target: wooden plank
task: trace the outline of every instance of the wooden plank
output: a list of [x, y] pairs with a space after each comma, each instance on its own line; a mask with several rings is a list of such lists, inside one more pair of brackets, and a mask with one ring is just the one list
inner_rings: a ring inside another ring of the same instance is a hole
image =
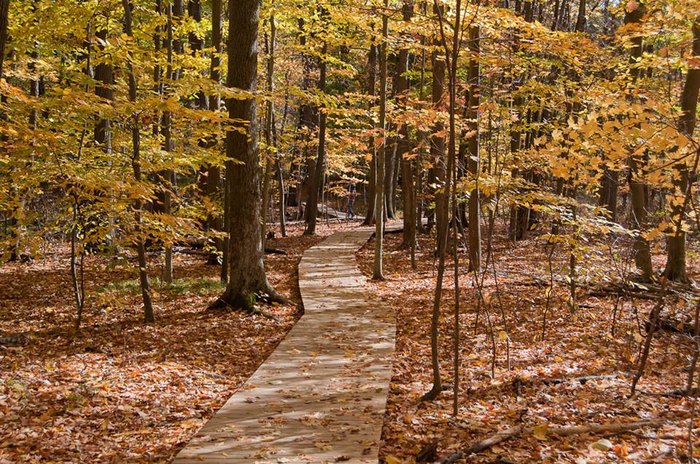
[[366, 280], [357, 267], [353, 253], [373, 235], [371, 228], [358, 228], [336, 233], [320, 244], [306, 251], [299, 265], [299, 284], [306, 312], [272, 354], [176, 457], [175, 463], [330, 463], [335, 462], [376, 463], [391, 372], [395, 338], [395, 325], [384, 305], [375, 304], [367, 293]]

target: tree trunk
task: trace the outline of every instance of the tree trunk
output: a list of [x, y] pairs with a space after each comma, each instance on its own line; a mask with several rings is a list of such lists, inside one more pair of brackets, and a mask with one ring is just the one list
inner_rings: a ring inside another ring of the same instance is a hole
[[[448, 220], [446, 204], [448, 199], [446, 191], [445, 146], [445, 138], [442, 134], [444, 124], [437, 122], [433, 130], [432, 141], [430, 147], [432, 166], [429, 176], [429, 185], [437, 185], [437, 190], [432, 188], [435, 202], [434, 219], [437, 229], [441, 231]], [[439, 51], [435, 50], [432, 55], [433, 80], [432, 93], [432, 101], [435, 107], [440, 107], [444, 105], [445, 84], [444, 86], [446, 67], [445, 59]], [[438, 233], [436, 247], [437, 251], [442, 249], [443, 234]], [[434, 42], [435, 47], [443, 48], [443, 44], [441, 39], [435, 37]], [[438, 10], [434, 5], [433, 11], [436, 15]]]
[[0, 0], [0, 80], [3, 76], [3, 69], [5, 53], [5, 48], [8, 36], [7, 33], [8, 28], [8, 24], [9, 8], [10, 0]]
[[555, 31], [557, 30], [559, 25], [560, 5], [560, 0], [554, 0], [553, 15], [551, 27], [552, 30]]
[[[210, 78], [218, 85], [221, 81], [221, 73], [220, 68], [221, 64], [222, 42], [222, 0], [212, 0], [212, 18], [211, 23], [212, 45], [213, 51], [211, 55], [210, 68]], [[221, 203], [221, 180], [222, 174], [220, 166], [216, 165], [210, 165], [207, 170], [206, 189], [205, 193], [210, 200], [217, 203]], [[209, 214], [207, 218], [207, 229], [217, 232], [224, 230], [223, 223], [223, 218], [217, 214]], [[210, 111], [215, 112], [219, 111], [221, 106], [221, 100], [219, 95], [211, 95], [208, 102]], [[225, 245], [226, 238], [216, 238], [215, 243], [217, 251], [223, 254], [227, 253]], [[213, 253], [209, 255], [208, 263], [213, 265], [218, 263], [218, 256]], [[218, 147], [218, 140], [211, 140], [213, 147]]]
[[[384, 196], [385, 200], [384, 205], [384, 217], [387, 219], [395, 219], [394, 204], [394, 189], [395, 183], [397, 143], [398, 141], [396, 137], [388, 137], [386, 141], [386, 148], [384, 149], [385, 163], [384, 190]], [[391, 125], [388, 125], [387, 130], [391, 130]]]
[[[173, 21], [177, 8], [175, 5], [182, 3], [177, 1], [175, 2], [168, 2], [166, 9], [167, 18], [166, 27], [166, 42], [167, 64], [166, 77], [168, 82], [176, 81], [177, 75], [173, 68], [173, 55], [175, 46], [173, 36]], [[174, 172], [170, 170], [165, 170], [160, 175], [160, 201], [162, 201], [162, 210], [164, 214], [169, 215], [172, 213], [172, 200], [171, 189], [173, 188]], [[172, 138], [172, 111], [164, 111], [162, 121], [163, 151], [167, 153], [172, 152], [174, 145]], [[162, 275], [162, 281], [166, 283], [173, 283], [173, 275], [172, 244], [166, 241], [164, 248], [165, 248], [164, 265]], [[167, 84], [163, 87], [165, 99], [167, 97]]]
[[[268, 283], [265, 272], [264, 255], [260, 231], [260, 175], [256, 102], [255, 98], [239, 99], [230, 98], [227, 102], [230, 119], [244, 121], [246, 125], [245, 133], [233, 130], [226, 133], [227, 160], [226, 165], [229, 193], [226, 206], [232, 228], [229, 244], [229, 282], [220, 300], [225, 304], [238, 308], [253, 310], [256, 299], [265, 296], [277, 300], [281, 299]], [[228, 65], [227, 86], [254, 93], [257, 74], [258, 48], [258, 30], [261, 0], [229, 0], [228, 5], [229, 20]]]
[[575, 26], [575, 31], [583, 33], [585, 31], [586, 17], [586, 0], [579, 0], [579, 7], [576, 25]]
[[[326, 133], [327, 113], [321, 108], [319, 108], [319, 127], [317, 156], [312, 181], [310, 186], [308, 200], [306, 205], [307, 217], [307, 227], [304, 233], [306, 235], [315, 235], [318, 212], [319, 190], [323, 188], [323, 179], [325, 171], [326, 157]], [[323, 93], [325, 92], [327, 68], [326, 57], [328, 49], [327, 43], [323, 43], [319, 65], [319, 79], [318, 88]]]
[[617, 202], [619, 179], [619, 170], [605, 168], [601, 181], [601, 186], [598, 204], [608, 210], [610, 221], [617, 222]]
[[[629, 183], [632, 208], [632, 225], [638, 232], [634, 239], [633, 248], [635, 263], [644, 280], [651, 280], [653, 276], [653, 270], [649, 243], [643, 235], [646, 228], [647, 218], [647, 211], [645, 185], [639, 180], [641, 173], [638, 160], [631, 156], [629, 160], [630, 170]], [[625, 13], [624, 24], [640, 23], [645, 13], [645, 8], [643, 4], [639, 4], [636, 9]], [[642, 55], [643, 47], [641, 35], [633, 38], [633, 46], [631, 50], [630, 63], [634, 64]], [[631, 74], [633, 82], [637, 80], [640, 71], [636, 67], [631, 69]]]
[[[403, 240], [402, 247], [414, 249], [416, 240], [416, 209], [414, 189], [414, 168], [412, 159], [405, 158], [410, 148], [408, 124], [404, 123], [400, 128], [397, 146], [397, 155], [400, 161], [402, 185], [403, 215]], [[409, 87], [409, 79], [406, 74], [409, 70], [409, 51], [406, 47], [399, 51], [398, 63], [396, 71], [398, 102], [400, 107], [404, 109], [408, 106], [406, 100]], [[413, 14], [413, 0], [404, 0], [403, 7], [403, 20], [407, 23], [411, 21]]]
[[[142, 228], [142, 213], [143, 201], [138, 197], [134, 202], [134, 213], [135, 225], [134, 230], [139, 269], [139, 277], [144, 309], [144, 319], [146, 323], [155, 322], [153, 307], [150, 292], [150, 286], [147, 271], [147, 264], [144, 234]], [[132, 165], [134, 180], [138, 185], [142, 180], [140, 149], [140, 112], [134, 112], [131, 116], [132, 150]], [[137, 82], [134, 67], [131, 61], [128, 61], [128, 76], [129, 100], [134, 104], [137, 100]], [[130, 0], [122, 0], [124, 11], [124, 33], [128, 36], [133, 37], [131, 10], [132, 6]]]
[[[95, 91], [95, 95], [110, 101], [114, 99], [114, 95], [112, 87], [114, 83], [113, 72], [113, 68], [111, 64], [100, 61], [95, 67], [94, 78], [96, 82]], [[109, 154], [111, 151], [110, 121], [106, 119], [102, 119], [97, 122], [94, 132], [94, 139], [96, 143], [102, 145], [105, 152]], [[105, 27], [96, 31], [98, 50], [104, 52], [104, 44], [107, 38], [107, 25]]]
[[[374, 220], [376, 173], [376, 149], [374, 136], [370, 136], [368, 143], [371, 153], [370, 168], [368, 184], [368, 195], [369, 201], [367, 202], [366, 215], [363, 224], [367, 226], [372, 225]], [[372, 44], [369, 49], [368, 64], [367, 94], [373, 98], [376, 94], [376, 84], [377, 52], [377, 44]]]
[[274, 13], [269, 16], [270, 30], [270, 35], [265, 34], [265, 40], [266, 50], [268, 57], [267, 62], [266, 91], [268, 95], [265, 118], [265, 131], [266, 153], [263, 162], [265, 166], [263, 182], [262, 203], [261, 213], [263, 218], [261, 232], [261, 238], [263, 242], [263, 249], [265, 244], [267, 228], [267, 215], [269, 207], [270, 188], [273, 165], [272, 155], [274, 143], [273, 139], [274, 123], [274, 103], [272, 98], [274, 87], [274, 78], [276, 30], [275, 18]]
[[481, 167], [480, 162], [480, 143], [479, 120], [480, 92], [480, 64], [479, 60], [480, 48], [480, 29], [477, 25], [469, 28], [469, 47], [471, 54], [468, 72], [469, 88], [469, 95], [467, 113], [471, 135], [467, 142], [468, 146], [468, 152], [467, 169], [476, 185], [470, 194], [468, 207], [469, 213], [468, 231], [469, 235], [469, 255], [470, 269], [479, 272], [481, 261], [481, 212], [480, 191], [478, 185]]
[[[664, 275], [670, 280], [688, 282], [688, 277], [686, 267], [686, 233], [683, 229], [683, 221], [687, 211], [688, 200], [692, 194], [689, 169], [684, 160], [674, 165], [674, 195], [676, 199], [672, 204], [671, 217], [675, 227], [673, 234], [667, 237], [667, 260]], [[700, 67], [696, 64], [690, 67], [687, 74], [680, 101], [681, 113], [678, 123], [678, 130], [689, 138], [692, 138], [696, 124], [696, 117], [700, 87]], [[693, 36], [692, 55], [696, 58], [700, 57], [700, 17], [696, 17], [692, 27]]]
[[[380, 110], [378, 127], [382, 142], [376, 153], [375, 160], [376, 160], [375, 181], [374, 217], [375, 223], [375, 245], [373, 275], [373, 279], [378, 280], [384, 280], [383, 269], [383, 244], [384, 222], [385, 213], [384, 210], [385, 203], [384, 194], [385, 158], [387, 146], [386, 123], [387, 88], [387, 65], [388, 17], [386, 13], [382, 15], [382, 41], [380, 45], [379, 61], [380, 77]], [[388, 0], [384, 0], [384, 7], [388, 10]]]
[[282, 237], [287, 237], [286, 222], [286, 202], [285, 187], [284, 174], [281, 160], [279, 155], [278, 155], [275, 162], [278, 183], [279, 197], [280, 230]]
[[[308, 190], [306, 193], [307, 207], [302, 210], [302, 198], [304, 198], [304, 188], [309, 188], [309, 183], [313, 182], [317, 152], [313, 155], [310, 153], [308, 140], [310, 140], [313, 129], [317, 126], [318, 114], [317, 108], [305, 101], [299, 108], [299, 133], [305, 140], [299, 140], [299, 145], [304, 147], [299, 168], [299, 183], [297, 186], [297, 202], [299, 209], [299, 216], [303, 215], [304, 219], [308, 221]], [[299, 44], [302, 50], [302, 91], [308, 91], [312, 88], [313, 60], [312, 56], [304, 51], [307, 44], [307, 40], [304, 21], [301, 17], [298, 21], [299, 25]], [[303, 174], [303, 165], [306, 164], [306, 172]]]

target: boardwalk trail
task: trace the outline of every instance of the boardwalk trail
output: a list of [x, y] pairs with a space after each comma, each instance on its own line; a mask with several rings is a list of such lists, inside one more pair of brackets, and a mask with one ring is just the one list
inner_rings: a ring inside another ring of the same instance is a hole
[[358, 228], [336, 233], [320, 244], [306, 251], [299, 265], [299, 284], [306, 312], [271, 355], [177, 456], [175, 463], [204, 462], [249, 463], [330, 463], [335, 462], [376, 463], [390, 377], [396, 325], [388, 310], [381, 305], [373, 304], [367, 294], [366, 280], [357, 267], [355, 252], [371, 237], [372, 229]]

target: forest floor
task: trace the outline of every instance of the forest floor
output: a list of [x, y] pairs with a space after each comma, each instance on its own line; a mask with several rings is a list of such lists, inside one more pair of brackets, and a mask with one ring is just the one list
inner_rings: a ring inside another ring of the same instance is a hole
[[[74, 337], [75, 306], [71, 290], [66, 247], [54, 249], [30, 264], [12, 263], [0, 266], [0, 336], [27, 334], [20, 346], [0, 346], [0, 462], [168, 462], [263, 361], [300, 316], [300, 298], [297, 282], [297, 266], [302, 252], [342, 226], [335, 222], [332, 227], [320, 223], [317, 237], [302, 236], [302, 225], [293, 225], [287, 238], [269, 239], [267, 245], [287, 251], [288, 255], [269, 254], [266, 259], [269, 279], [278, 291], [290, 298], [290, 304], [265, 308], [274, 317], [222, 311], [206, 311], [207, 305], [223, 290], [218, 280], [219, 266], [205, 266], [205, 255], [175, 253], [175, 283], [167, 287], [154, 280], [155, 324], [142, 324], [141, 300], [133, 262], [117, 263], [101, 256], [90, 256], [86, 261], [87, 303], [81, 336]], [[160, 256], [151, 254], [152, 277], [159, 275]]]
[[[692, 398], [659, 396], [685, 386], [692, 349], [690, 337], [664, 331], [654, 339], [647, 367], [634, 398], [629, 398], [631, 380], [646, 333], [643, 325], [655, 300], [622, 298], [578, 288], [578, 311], [568, 309], [567, 250], [555, 249], [550, 256], [556, 284], [549, 292], [548, 249], [537, 236], [513, 245], [500, 230], [495, 236], [493, 252], [498, 278], [496, 286], [491, 266], [483, 282], [484, 304], [477, 316], [477, 291], [464, 265], [460, 274], [461, 374], [458, 417], [453, 417], [451, 388], [431, 403], [419, 399], [431, 386], [429, 327], [437, 264], [433, 254], [434, 237], [421, 236], [414, 271], [407, 251], [400, 249], [401, 234], [386, 235], [385, 281], [369, 283], [381, 301], [397, 312], [397, 343], [381, 455], [388, 464], [412, 463], [427, 444], [436, 443], [439, 457], [507, 428], [522, 425], [535, 429], [460, 462], [516, 463], [689, 462], [688, 427], [694, 406]], [[336, 224], [332, 228], [320, 223], [318, 237], [301, 236], [302, 225], [291, 226], [290, 237], [269, 240], [270, 246], [286, 250], [289, 255], [268, 255], [266, 262], [271, 283], [291, 299], [290, 304], [266, 308], [275, 317], [205, 310], [207, 304], [221, 292], [217, 266], [205, 266], [202, 254], [176, 254], [176, 283], [169, 287], [155, 284], [156, 324], [142, 324], [140, 297], [132, 262], [117, 264], [97, 255], [87, 259], [88, 302], [81, 336], [73, 337], [74, 309], [65, 249], [54, 250], [32, 263], [0, 265], [0, 336], [28, 334], [20, 346], [0, 346], [0, 463], [49, 461], [68, 462], [168, 462], [263, 361], [300, 316], [296, 266], [304, 250], [348, 224]], [[579, 280], [592, 283], [614, 280], [628, 268], [616, 246], [601, 242], [580, 261]], [[557, 426], [632, 422], [644, 419], [662, 419], [666, 424], [657, 430], [641, 429], [632, 434], [556, 436], [546, 431]], [[452, 385], [453, 276], [449, 260], [440, 323], [440, 353], [444, 384]], [[669, 297], [662, 314], [688, 322], [692, 311], [690, 305]], [[356, 254], [362, 271], [370, 273], [373, 241]], [[689, 251], [692, 278], [700, 279], [697, 248]], [[655, 267], [663, 267], [662, 246], [657, 244]], [[159, 271], [155, 253], [151, 261], [154, 277]], [[700, 436], [700, 421], [694, 420], [695, 437]], [[586, 376], [601, 376], [584, 382], [575, 380]]]
[[[433, 254], [434, 237], [421, 236], [416, 257], [417, 269], [412, 269], [408, 251], [400, 249], [402, 234], [387, 235], [385, 246], [385, 281], [370, 283], [383, 302], [397, 312], [397, 345], [380, 457], [390, 464], [416, 462], [416, 456], [430, 444], [436, 444], [440, 458], [515, 425], [534, 428], [532, 432], [513, 438], [459, 463], [519, 463], [689, 462], [688, 428], [695, 400], [684, 397], [664, 397], [657, 394], [685, 388], [692, 351], [691, 337], [665, 332], [654, 338], [648, 363], [634, 399], [629, 397], [631, 382], [646, 333], [644, 325], [654, 300], [621, 298], [611, 295], [593, 296], [591, 290], [577, 289], [579, 310], [572, 312], [567, 303], [570, 294], [565, 280], [569, 254], [558, 248], [552, 254], [552, 268], [558, 281], [549, 292], [548, 252], [543, 239], [534, 238], [512, 244], [501, 230], [494, 238], [493, 254], [498, 278], [496, 283], [491, 266], [483, 282], [484, 305], [477, 313], [477, 293], [471, 274], [466, 273], [466, 257], [462, 249], [460, 280], [460, 350], [459, 415], [452, 417], [454, 297], [453, 259], [448, 260], [440, 322], [440, 359], [444, 384], [450, 387], [434, 401], [419, 400], [432, 386], [430, 323], [437, 264]], [[620, 254], [606, 252], [610, 244], [601, 242], [580, 261], [579, 279], [593, 283], [616, 279], [622, 268]], [[578, 434], [564, 437], [546, 433], [557, 426], [633, 422], [656, 418], [669, 422], [658, 430], [640, 429], [634, 433], [611, 435]], [[690, 306], [670, 298], [662, 313], [687, 321], [692, 313]], [[357, 254], [363, 273], [372, 275], [373, 240]], [[693, 423], [695, 455], [700, 454], [700, 419]], [[690, 250], [691, 278], [698, 279], [698, 253]], [[660, 242], [655, 250], [655, 267], [663, 268], [663, 251]], [[588, 381], [575, 380], [585, 376], [602, 376]]]

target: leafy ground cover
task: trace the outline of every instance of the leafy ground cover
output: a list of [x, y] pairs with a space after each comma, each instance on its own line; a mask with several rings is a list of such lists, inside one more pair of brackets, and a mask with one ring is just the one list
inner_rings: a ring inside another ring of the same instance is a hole
[[[303, 252], [333, 230], [322, 224], [319, 237], [302, 236], [299, 226], [293, 226], [289, 237], [268, 240], [269, 246], [285, 250], [289, 255], [267, 255], [268, 277], [275, 287], [290, 298], [289, 304], [265, 308], [269, 316], [206, 310], [207, 305], [222, 289], [218, 281], [218, 267], [204, 265], [205, 257], [198, 254], [176, 254], [175, 271], [176, 282], [171, 287], [155, 284], [156, 324], [142, 324], [140, 292], [131, 266], [116, 266], [99, 256], [90, 257], [87, 264], [88, 298], [85, 325], [79, 337], [73, 337], [74, 309], [64, 247], [30, 264], [7, 264], [0, 267], [0, 335], [27, 334], [23, 345], [0, 348], [0, 462], [167, 462], [263, 361], [299, 317], [301, 309], [297, 283], [297, 264]], [[157, 255], [150, 256], [154, 276], [158, 274]]]
[[[413, 270], [399, 234], [387, 236], [385, 269], [387, 281], [370, 283], [382, 303], [395, 309], [397, 316], [397, 348], [384, 431], [384, 443], [380, 453], [386, 463], [411, 463], [431, 444], [436, 444], [440, 457], [509, 428], [523, 426], [535, 430], [457, 462], [492, 463], [531, 463], [688, 462], [688, 433], [694, 400], [686, 397], [666, 397], [659, 394], [685, 387], [693, 348], [689, 337], [664, 331], [654, 339], [648, 363], [635, 397], [629, 398], [631, 381], [646, 334], [644, 323], [655, 301], [638, 298], [628, 300], [583, 288], [578, 290], [579, 309], [573, 313], [569, 308], [567, 283], [556, 283], [550, 295], [545, 335], [542, 339], [544, 313], [547, 306], [548, 252], [536, 238], [511, 245], [503, 234], [494, 240], [497, 280], [490, 269], [484, 280], [482, 306], [477, 316], [477, 292], [469, 275], [462, 271], [461, 278], [461, 381], [459, 385], [459, 415], [452, 416], [454, 289], [449, 262], [440, 321], [440, 356], [444, 382], [449, 388], [431, 403], [420, 399], [432, 386], [429, 330], [437, 263], [433, 256], [434, 238], [421, 237], [417, 255], [417, 269]], [[546, 431], [558, 426], [632, 422], [657, 418], [669, 423], [658, 430], [642, 429], [626, 434], [577, 434], [561, 438]], [[591, 253], [580, 264], [590, 282], [616, 278], [618, 269], [605, 253]], [[691, 316], [690, 307], [672, 299], [662, 312], [682, 320]], [[371, 242], [357, 254], [364, 273], [371, 277], [373, 246]], [[552, 260], [556, 276], [565, 275], [569, 253], [555, 249]], [[692, 276], [698, 278], [697, 259], [693, 260]], [[693, 439], [697, 448], [697, 429]], [[700, 426], [696, 418], [692, 428]]]

